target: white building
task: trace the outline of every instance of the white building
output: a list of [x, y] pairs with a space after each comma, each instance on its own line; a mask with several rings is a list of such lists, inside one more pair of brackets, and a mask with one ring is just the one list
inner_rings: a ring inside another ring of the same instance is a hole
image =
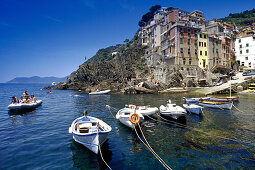
[[236, 38], [235, 45], [236, 59], [240, 66], [251, 67], [251, 68], [255, 68], [255, 36], [250, 36], [246, 37], [240, 37]]

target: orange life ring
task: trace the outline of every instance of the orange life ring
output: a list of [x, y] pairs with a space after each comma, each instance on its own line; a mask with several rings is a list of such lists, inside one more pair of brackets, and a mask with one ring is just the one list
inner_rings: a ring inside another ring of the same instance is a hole
[[137, 124], [140, 120], [140, 116], [138, 114], [134, 113], [129, 117], [129, 121], [133, 124]]
[[130, 105], [130, 109], [136, 109], [136, 106], [134, 105]]

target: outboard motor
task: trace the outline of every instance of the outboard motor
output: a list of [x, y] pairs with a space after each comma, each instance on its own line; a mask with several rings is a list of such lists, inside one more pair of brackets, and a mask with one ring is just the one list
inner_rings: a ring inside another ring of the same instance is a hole
[[170, 100], [169, 98], [168, 103], [171, 104], [171, 99]]
[[84, 112], [84, 116], [87, 116], [88, 111], [86, 110], [84, 110], [83, 114]]

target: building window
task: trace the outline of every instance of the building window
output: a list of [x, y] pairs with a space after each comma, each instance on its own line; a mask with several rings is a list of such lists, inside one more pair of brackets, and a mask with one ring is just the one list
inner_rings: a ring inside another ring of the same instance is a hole
[[190, 45], [190, 37], [188, 40], [188, 45]]
[[202, 34], [200, 34], [200, 38], [202, 38]]
[[246, 53], [249, 53], [249, 49], [246, 49]]
[[244, 62], [242, 62], [241, 65], [244, 66]]
[[249, 43], [248, 44], [247, 42], [246, 47], [249, 47]]
[[202, 51], [200, 51], [200, 55], [202, 55]]
[[201, 47], [201, 42], [199, 42], [199, 46]]
[[239, 39], [239, 43], [241, 43], [241, 39]]
[[204, 47], [206, 47], [206, 42], [204, 42]]
[[185, 57], [183, 60], [183, 65], [185, 65], [186, 61]]
[[197, 45], [197, 39], [195, 39], [195, 45]]
[[206, 39], [206, 35], [204, 35], [204, 39]]
[[190, 47], [188, 50], [188, 54], [190, 54]]
[[242, 44], [241, 45], [240, 43], [239, 48], [242, 48]]
[[242, 50], [240, 50], [240, 54], [242, 54]]
[[197, 34], [199, 32], [196, 30], [195, 29], [194, 34]]
[[191, 30], [189, 29], [187, 31], [189, 35], [191, 32]]
[[183, 33], [183, 28], [180, 28], [180, 32]]
[[213, 54], [215, 52], [215, 48], [213, 48]]
[[216, 53], [218, 53], [218, 49], [216, 49]]
[[183, 48], [180, 48], [180, 53], [183, 53]]
[[197, 54], [197, 49], [195, 49], [195, 54]]
[[207, 56], [207, 51], [205, 51], [205, 56]]
[[180, 38], [180, 44], [183, 44], [183, 38]]
[[189, 65], [193, 64], [192, 63], [192, 59], [189, 59]]
[[245, 57], [245, 60], [248, 60], [248, 57]]
[[204, 60], [203, 58], [203, 68], [205, 68], [206, 62], [205, 58]]

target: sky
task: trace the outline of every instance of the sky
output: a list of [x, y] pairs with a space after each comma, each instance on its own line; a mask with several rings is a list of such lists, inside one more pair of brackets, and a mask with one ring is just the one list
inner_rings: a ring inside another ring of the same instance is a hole
[[16, 77], [25, 77], [38, 76], [45, 77], [49, 76], [64, 77], [69, 75], [79, 67], [85, 60], [85, 55], [87, 59], [95, 55], [98, 49], [122, 43], [126, 38], [131, 39], [135, 33], [139, 28], [138, 23], [142, 16], [149, 11], [150, 7], [157, 4], [166, 7], [175, 7], [190, 12], [197, 10], [203, 11], [207, 20], [214, 18], [219, 18], [227, 16], [231, 13], [241, 12], [245, 10], [249, 10], [255, 7], [255, 0], [247, 0], [243, 1], [237, 0], [216, 0], [212, 1], [192, 0], [187, 1], [183, 0], [0, 0], [0, 83], [6, 82]]

